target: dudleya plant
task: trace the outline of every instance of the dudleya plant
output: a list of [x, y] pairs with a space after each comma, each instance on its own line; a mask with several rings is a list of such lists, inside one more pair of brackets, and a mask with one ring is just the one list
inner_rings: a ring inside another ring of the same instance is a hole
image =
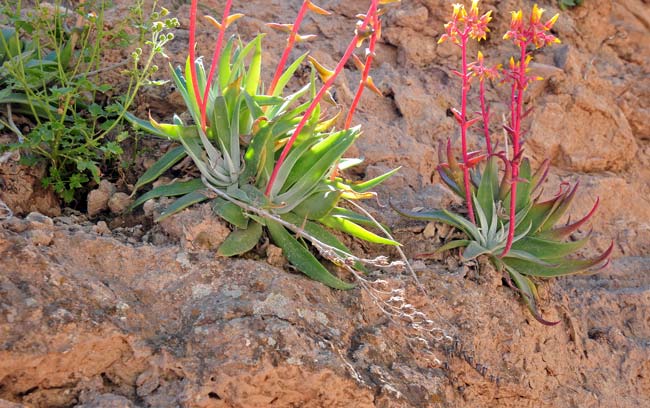
[[[537, 49], [560, 41], [549, 32], [559, 15], [542, 24], [541, 18], [544, 10], [535, 5], [528, 20], [524, 23], [522, 11], [513, 12], [509, 31], [505, 34], [504, 39], [513, 41], [519, 50], [519, 61], [511, 57], [508, 68], [484, 66], [484, 56], [479, 52], [477, 60], [470, 63], [467, 59], [467, 44], [470, 39], [485, 39], [492, 12], [480, 15], [477, 0], [473, 0], [469, 13], [462, 4], [455, 4], [451, 21], [445, 25], [445, 32], [439, 42], [449, 39], [460, 48], [462, 57], [461, 71], [454, 72], [461, 80], [461, 110], [452, 110], [461, 130], [461, 160], [456, 160], [450, 141], [440, 146], [438, 172], [442, 180], [451, 190], [465, 201], [468, 217], [444, 209], [427, 212], [411, 212], [398, 210], [402, 215], [413, 218], [446, 223], [464, 233], [467, 237], [453, 240], [440, 247], [436, 252], [463, 247], [462, 259], [469, 260], [486, 255], [499, 271], [505, 271], [521, 295], [536, 319], [545, 324], [557, 324], [543, 319], [536, 305], [537, 292], [532, 277], [549, 278], [581, 272], [606, 265], [613, 249], [613, 245], [600, 255], [590, 259], [576, 259], [575, 254], [588, 242], [590, 233], [578, 240], [570, 240], [570, 235], [586, 223], [597, 210], [598, 200], [587, 215], [573, 223], [559, 224], [575, 196], [578, 185], [572, 187], [563, 184], [556, 195], [546, 201], [541, 199], [540, 187], [548, 174], [549, 160], [544, 161], [534, 172], [529, 160], [522, 157], [522, 121], [528, 113], [524, 111], [524, 93], [528, 85], [539, 78], [529, 75], [530, 56], [528, 47], [532, 45]], [[503, 82], [511, 84], [510, 117], [504, 128], [510, 141], [511, 151], [498, 151], [491, 139], [489, 125], [490, 113], [485, 101], [485, 79], [496, 79], [500, 70], [503, 77]], [[483, 122], [482, 131], [485, 141], [485, 151], [468, 151], [467, 137], [471, 126], [479, 122]], [[468, 118], [468, 95], [473, 81], [479, 81], [480, 116]]]
[[[356, 200], [375, 196], [369, 191], [392, 174], [388, 173], [365, 182], [352, 182], [343, 178], [340, 171], [360, 163], [358, 159], [341, 158], [361, 134], [361, 128], [351, 126], [351, 120], [364, 88], [373, 84], [368, 72], [372, 61], [376, 41], [380, 34], [379, 5], [387, 1], [373, 0], [366, 14], [361, 15], [351, 42], [334, 70], [329, 70], [310, 57], [313, 67], [309, 82], [294, 92], [287, 91], [287, 86], [308, 55], [303, 55], [287, 66], [288, 57], [295, 42], [308, 40], [314, 37], [297, 33], [306, 12], [330, 14], [308, 0], [304, 1], [294, 24], [269, 24], [291, 34], [268, 89], [264, 89], [261, 82], [263, 34], [245, 45], [235, 38], [225, 41], [225, 32], [229, 25], [243, 15], [230, 13], [232, 1], [226, 1], [221, 22], [211, 17], [205, 17], [219, 32], [211, 64], [207, 70], [200, 58], [195, 57], [197, 0], [191, 2], [189, 53], [184, 69], [172, 69], [172, 77], [185, 102], [193, 123], [186, 124], [177, 116], [168, 124], [130, 119], [155, 134], [180, 142], [180, 146], [169, 151], [141, 177], [135, 186], [136, 190], [151, 182], [188, 155], [201, 173], [198, 178], [157, 187], [139, 197], [134, 206], [156, 197], [179, 197], [160, 215], [159, 220], [173, 214], [194, 203], [210, 200], [215, 213], [233, 226], [232, 232], [218, 249], [219, 255], [230, 256], [242, 254], [254, 248], [266, 230], [272, 242], [282, 248], [289, 262], [308, 276], [333, 288], [348, 289], [354, 286], [331, 274], [310, 251], [308, 243], [328, 259], [364, 269], [358, 260], [327, 228], [340, 231], [370, 242], [389, 245], [399, 245], [393, 240], [376, 234], [363, 227], [374, 224], [370, 218], [339, 206], [342, 199]], [[327, 116], [321, 102], [350, 57], [361, 45], [366, 45], [365, 61], [358, 60], [362, 68], [362, 77], [343, 129], [334, 129], [339, 114]], [[325, 83], [318, 89], [316, 75]]]

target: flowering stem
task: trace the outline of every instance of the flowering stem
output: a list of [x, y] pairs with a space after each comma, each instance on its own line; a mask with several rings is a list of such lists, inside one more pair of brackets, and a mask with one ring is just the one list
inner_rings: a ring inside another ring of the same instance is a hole
[[218, 62], [226, 29], [228, 17], [232, 3], [232, 0], [227, 0], [224, 10], [221, 24], [222, 28], [219, 32], [212, 59], [211, 64], [204, 91], [202, 104], [201, 105], [201, 126], [204, 131], [207, 125], [207, 106], [211, 84]]
[[377, 39], [377, 35], [380, 29], [379, 26], [380, 22], [378, 16], [375, 14], [372, 18], [372, 24], [374, 31], [370, 38], [369, 43], [368, 51], [362, 76], [354, 98], [347, 115], [345, 123], [345, 129], [349, 129], [355, 112], [364, 90], [365, 89], [374, 55]]
[[467, 59], [467, 52], [468, 32], [461, 34], [460, 43], [462, 58], [462, 72], [461, 109], [460, 117], [459, 121], [461, 129], [461, 137], [463, 164], [463, 177], [465, 194], [465, 198], [467, 205], [469, 220], [475, 225], [475, 219], [472, 201], [472, 197], [470, 184], [469, 165], [467, 138], [468, 123], [467, 118], [467, 96], [470, 86]]
[[367, 13], [365, 18], [352, 39], [330, 78], [325, 83], [321, 88], [303, 115], [292, 135], [284, 147], [273, 170], [265, 191], [265, 196], [269, 196], [278, 173], [292, 146], [299, 134], [303, 129], [314, 110], [319, 105], [320, 101], [327, 91], [332, 85], [342, 70], [356, 48], [359, 37], [359, 33], [365, 29], [373, 16], [376, 12], [378, 6], [379, 0], [372, 0], [371, 5]]
[[511, 161], [512, 173], [509, 216], [509, 227], [506, 245], [501, 255], [503, 258], [510, 250], [513, 243], [516, 220], [516, 204], [517, 186], [519, 174], [521, 122], [523, 106], [524, 92], [527, 84], [526, 69], [526, 62], [527, 54], [526, 52], [527, 42], [523, 42], [519, 44], [520, 48], [520, 57], [519, 68], [516, 76], [513, 80], [513, 95], [517, 94], [512, 100], [511, 106], [515, 109], [512, 110], [511, 137], [512, 141], [513, 157]]
[[197, 105], [200, 109], [202, 105], [201, 95], [200, 94], [195, 63], [196, 58], [195, 49], [196, 43], [195, 39], [196, 29], [196, 17], [198, 0], [192, 0], [191, 3], [190, 13], [189, 40], [189, 50], [191, 85], [192, 85]]
[[268, 94], [272, 95], [283, 72], [287, 61], [296, 39], [299, 28], [309, 8], [310, 0], [305, 0], [303, 3], [295, 20], [285, 48], [275, 72]]
[[483, 120], [484, 133], [487, 151], [488, 155], [492, 155], [492, 147], [490, 135], [489, 124], [490, 119], [489, 116], [489, 109], [486, 104], [485, 97], [485, 92], [484, 79], [481, 78], [479, 85], [479, 95], [481, 108], [481, 112]]

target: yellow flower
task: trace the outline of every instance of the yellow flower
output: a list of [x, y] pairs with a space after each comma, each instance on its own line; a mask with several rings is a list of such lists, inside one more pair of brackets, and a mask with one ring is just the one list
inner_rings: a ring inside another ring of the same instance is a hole
[[539, 8], [537, 4], [534, 4], [531, 14], [530, 19], [531, 24], [536, 24], [540, 23], [542, 14], [543, 14], [545, 10], [540, 8]]
[[557, 14], [556, 14], [544, 24], [546, 30], [550, 30], [553, 26], [559, 17], [559, 13]]

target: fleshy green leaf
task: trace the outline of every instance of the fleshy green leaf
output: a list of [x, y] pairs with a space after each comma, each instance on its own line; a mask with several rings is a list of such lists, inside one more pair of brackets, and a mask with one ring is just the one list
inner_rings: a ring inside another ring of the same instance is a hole
[[213, 201], [213, 205], [212, 207], [214, 212], [226, 221], [240, 229], [246, 229], [249, 223], [249, 218], [244, 215], [242, 208], [233, 203], [221, 198], [217, 198]]
[[490, 253], [490, 250], [481, 246], [475, 241], [469, 241], [469, 243], [466, 247], [465, 251], [463, 252], [462, 257], [465, 260], [470, 260], [475, 258], [481, 255], [488, 254]]
[[536, 263], [519, 259], [504, 259], [507, 266], [523, 274], [532, 276], [545, 277], [554, 277], [561, 276], [583, 272], [592, 268], [603, 265], [609, 258], [613, 250], [613, 243], [604, 253], [597, 257], [590, 259], [549, 259], [549, 261], [557, 264], [551, 267], [540, 265]]
[[205, 187], [203, 183], [199, 178], [187, 181], [175, 181], [169, 184], [156, 187], [139, 197], [133, 203], [130, 207], [132, 209], [137, 207], [148, 200], [161, 197], [171, 197], [183, 195], [193, 192], [193, 191], [202, 189]]
[[293, 209], [294, 213], [302, 217], [305, 217], [310, 220], [317, 220], [329, 215], [337, 204], [341, 195], [341, 192], [328, 189], [325, 191], [317, 191], [303, 201]]
[[487, 226], [491, 224], [493, 214], [495, 214], [494, 209], [495, 204], [498, 202], [498, 192], [499, 188], [497, 158], [492, 156], [487, 162], [477, 191], [476, 199], [478, 206], [482, 209], [486, 219], [486, 223], [481, 225]]
[[145, 185], [152, 182], [161, 176], [166, 171], [187, 156], [187, 155], [183, 146], [178, 146], [172, 149], [171, 149], [164, 155], [141, 176], [136, 183], [133, 190], [133, 194], [140, 188]]
[[567, 242], [561, 242], [550, 240], [548, 240], [537, 237], [526, 236], [514, 243], [512, 247], [513, 249], [527, 252], [540, 259], [546, 259], [564, 257], [574, 253], [583, 247], [588, 242], [589, 236], [577, 241]]
[[296, 71], [308, 54], [305, 53], [295, 60], [285, 71], [280, 77], [276, 85], [276, 87], [273, 93], [273, 96], [281, 95], [286, 85], [293, 76]]
[[342, 218], [331, 215], [318, 220], [324, 225], [330, 228], [341, 231], [366, 241], [379, 244], [399, 246], [399, 243], [390, 239], [382, 237], [370, 231], [347, 219]]
[[560, 322], [551, 322], [546, 320], [541, 317], [541, 313], [538, 311], [536, 301], [536, 289], [534, 283], [527, 277], [523, 276], [514, 269], [509, 267], [506, 265], [506, 269], [514, 281], [530, 311], [537, 321], [545, 325], [552, 326], [557, 324]]
[[249, 251], [258, 243], [263, 231], [262, 225], [256, 222], [251, 222], [246, 229], [237, 229], [229, 234], [222, 244], [218, 247], [217, 254], [221, 256], [230, 257], [236, 255], [240, 255]]
[[[339, 239], [317, 223], [311, 221], [307, 221], [303, 218], [293, 213], [287, 213], [282, 216], [283, 219], [305, 230], [310, 235], [322, 242], [343, 252], [344, 254], [338, 253], [345, 258], [345, 254], [352, 254], [349, 248], [340, 242]], [[354, 268], [365, 273], [366, 271], [365, 267], [359, 262], [355, 262]]]
[[285, 227], [276, 222], [268, 220], [267, 227], [274, 243], [282, 249], [284, 254], [291, 264], [306, 275], [315, 280], [335, 289], [349, 290], [356, 286], [345, 282], [334, 276], [301, 244], [285, 229]]
[[187, 194], [178, 199], [168, 207], [164, 211], [159, 217], [154, 220], [157, 222], [159, 222], [172, 215], [177, 213], [190, 206], [194, 204], [199, 203], [208, 199], [208, 196], [201, 191], [194, 191]]
[[364, 181], [365, 182], [351, 184], [351, 188], [355, 191], [361, 193], [369, 191], [389, 178], [402, 168], [400, 166], [370, 180]]

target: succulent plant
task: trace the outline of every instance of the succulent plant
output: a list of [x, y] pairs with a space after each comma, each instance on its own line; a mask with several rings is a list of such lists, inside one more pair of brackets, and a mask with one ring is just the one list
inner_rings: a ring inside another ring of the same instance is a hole
[[[529, 159], [522, 160], [520, 170], [520, 180], [516, 203], [515, 234], [511, 248], [503, 257], [503, 252], [508, 240], [511, 169], [508, 162], [494, 155], [487, 158], [481, 173], [477, 162], [485, 157], [474, 152], [469, 154], [474, 160], [468, 163], [471, 170], [471, 192], [478, 223], [474, 224], [461, 215], [444, 209], [426, 212], [410, 212], [397, 210], [402, 216], [423, 220], [441, 222], [452, 226], [465, 234], [467, 238], [455, 239], [438, 248], [436, 252], [463, 247], [462, 259], [468, 261], [483, 255], [488, 257], [498, 270], [506, 271], [536, 319], [545, 324], [556, 324], [543, 319], [536, 306], [536, 286], [531, 278], [548, 278], [568, 275], [603, 266], [608, 262], [613, 246], [597, 257], [586, 259], [575, 258], [576, 253], [588, 242], [591, 232], [577, 240], [570, 240], [571, 236], [592, 217], [598, 206], [598, 199], [588, 214], [577, 221], [560, 224], [576, 194], [578, 183], [570, 188], [563, 188], [549, 200], [542, 200], [538, 191], [545, 180], [549, 169], [549, 161], [544, 161], [536, 171], [532, 171]], [[438, 165], [437, 169], [444, 183], [460, 197], [464, 197], [462, 163], [454, 160], [448, 143], [448, 160]], [[504, 163], [503, 170], [498, 169], [500, 160]]]
[[[550, 32], [558, 18], [558, 14], [542, 23], [543, 10], [535, 4], [528, 19], [524, 19], [522, 10], [512, 11], [510, 26], [503, 39], [512, 41], [518, 47], [519, 59], [511, 58], [507, 68], [497, 65], [492, 67], [486, 66], [483, 54], [479, 52], [476, 61], [469, 62], [467, 56], [468, 41], [485, 39], [489, 30], [487, 26], [491, 19], [491, 11], [481, 15], [479, 11], [479, 0], [473, 0], [469, 11], [461, 4], [454, 4], [452, 15], [438, 43], [449, 40], [461, 50], [461, 70], [453, 71], [461, 80], [461, 110], [451, 109], [460, 128], [461, 160], [455, 160], [450, 141], [440, 145], [438, 151], [439, 159], [438, 172], [443, 182], [456, 194], [464, 200], [467, 210], [467, 217], [444, 209], [427, 212], [396, 211], [407, 217], [449, 224], [465, 234], [467, 238], [452, 240], [435, 252], [456, 248], [464, 248], [461, 258], [468, 260], [486, 255], [498, 270], [508, 272], [508, 283], [519, 291], [536, 319], [545, 324], [557, 324], [542, 319], [536, 304], [536, 288], [531, 278], [560, 276], [581, 272], [607, 264], [613, 249], [613, 244], [601, 255], [590, 259], [576, 259], [575, 255], [587, 242], [590, 235], [574, 242], [569, 237], [595, 213], [599, 200], [587, 215], [576, 222], [559, 225], [574, 198], [578, 185], [566, 189], [564, 183], [557, 194], [544, 202], [537, 191], [545, 179], [549, 168], [549, 160], [544, 161], [538, 170], [533, 173], [529, 160], [523, 157], [523, 121], [531, 110], [524, 111], [524, 93], [530, 83], [541, 78], [529, 75], [530, 54], [529, 47], [539, 48], [561, 42]], [[511, 151], [498, 151], [490, 136], [490, 110], [486, 103], [485, 82], [500, 77], [511, 86], [509, 121], [503, 126], [510, 143]], [[482, 121], [486, 150], [469, 152], [467, 139], [471, 125]], [[480, 114], [473, 118], [468, 115], [468, 97], [473, 82], [479, 81]], [[482, 172], [479, 164], [484, 163]]]
[[[306, 58], [305, 53], [284, 69], [288, 50], [284, 53], [269, 91], [263, 90], [261, 79], [263, 34], [245, 45], [232, 37], [221, 50], [220, 43], [226, 27], [241, 15], [228, 15], [231, 2], [227, 2], [222, 22], [211, 21], [220, 31], [214, 58], [209, 71], [191, 51], [184, 68], [172, 69], [174, 81], [192, 117], [193, 124], [186, 124], [176, 115], [171, 124], [161, 124], [150, 118], [149, 122], [130, 116], [131, 120], [152, 133], [182, 143], [166, 154], [142, 176], [135, 186], [136, 190], [151, 182], [188, 155], [200, 172], [200, 177], [154, 188], [137, 199], [132, 206], [137, 206], [149, 199], [164, 196], [179, 197], [160, 215], [159, 220], [177, 212], [194, 203], [211, 200], [213, 211], [233, 226], [232, 232], [218, 249], [219, 255], [230, 256], [242, 254], [254, 248], [266, 230], [271, 240], [282, 249], [289, 262], [308, 276], [333, 288], [348, 289], [354, 286], [331, 274], [309, 250], [308, 243], [336, 262], [352, 262], [359, 270], [363, 269], [350, 252], [328, 229], [339, 231], [370, 242], [389, 245], [399, 245], [393, 240], [376, 234], [365, 228], [374, 223], [370, 218], [339, 206], [342, 200], [357, 200], [375, 196], [368, 191], [392, 175], [392, 171], [368, 181], [355, 183], [340, 177], [340, 171], [360, 163], [359, 159], [341, 158], [361, 134], [360, 128], [347, 126], [339, 130], [334, 129], [339, 114], [325, 115], [320, 103], [327, 90], [361, 41], [359, 29], [335, 71], [326, 70], [313, 60], [310, 81], [295, 92], [285, 92], [287, 85]], [[374, 0], [359, 26], [378, 25], [378, 0]], [[323, 11], [308, 0], [303, 3], [303, 10]], [[298, 38], [296, 21], [292, 27], [290, 40]], [[317, 92], [317, 73], [325, 83]], [[193, 47], [193, 28], [191, 31], [190, 47]], [[378, 31], [371, 31], [370, 37], [378, 35]], [[195, 17], [195, 0], [192, 9]], [[364, 69], [364, 81], [368, 77]]]

